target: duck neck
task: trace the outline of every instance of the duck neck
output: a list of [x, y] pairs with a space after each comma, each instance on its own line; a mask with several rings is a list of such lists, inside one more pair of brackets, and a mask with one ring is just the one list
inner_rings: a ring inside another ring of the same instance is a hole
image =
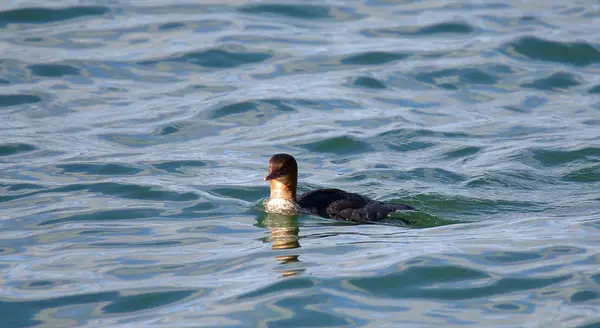
[[270, 198], [282, 198], [296, 203], [296, 185], [298, 184], [293, 181], [279, 181], [275, 179], [270, 181]]

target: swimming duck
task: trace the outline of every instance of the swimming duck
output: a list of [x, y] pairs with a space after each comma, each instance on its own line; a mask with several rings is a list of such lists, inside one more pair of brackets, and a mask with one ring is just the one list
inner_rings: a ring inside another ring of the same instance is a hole
[[288, 154], [276, 154], [269, 160], [269, 174], [263, 179], [270, 182], [270, 196], [264, 203], [265, 211], [272, 212], [288, 213], [295, 211], [302, 211], [327, 218], [358, 222], [366, 222], [379, 221], [388, 217], [388, 213], [399, 211], [416, 211], [414, 207], [403, 204], [395, 204], [380, 202], [358, 194], [348, 192], [338, 189], [319, 189], [302, 194], [298, 199], [296, 195], [298, 178], [298, 166], [294, 157]]

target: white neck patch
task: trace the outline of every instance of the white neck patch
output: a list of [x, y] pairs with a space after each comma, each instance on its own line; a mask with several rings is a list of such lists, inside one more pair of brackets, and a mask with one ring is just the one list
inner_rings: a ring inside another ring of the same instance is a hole
[[281, 214], [286, 215], [292, 215], [297, 214], [302, 210], [298, 205], [291, 201], [283, 198], [269, 197], [264, 200], [263, 205], [266, 212]]

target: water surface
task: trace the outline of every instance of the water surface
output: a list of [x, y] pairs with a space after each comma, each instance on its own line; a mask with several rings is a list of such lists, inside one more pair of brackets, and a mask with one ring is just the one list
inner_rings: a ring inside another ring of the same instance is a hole
[[[547, 2], [387, 1], [248, 1], [60, 1], [13, 1], [0, 10], [0, 316], [4, 327], [233, 327], [378, 326], [429, 327], [600, 327], [600, 276], [600, 7], [596, 1]], [[293, 217], [263, 213], [260, 202], [269, 192], [263, 179], [272, 153], [291, 152], [300, 162], [301, 191], [334, 186], [386, 201], [403, 202], [420, 208], [420, 214], [392, 218], [394, 224], [356, 225], [304, 215]]]

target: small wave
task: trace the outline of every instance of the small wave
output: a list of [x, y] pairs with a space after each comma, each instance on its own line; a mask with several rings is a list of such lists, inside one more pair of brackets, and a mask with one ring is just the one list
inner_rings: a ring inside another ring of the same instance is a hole
[[149, 164], [159, 170], [170, 173], [180, 173], [178, 174], [185, 173], [185, 168], [194, 168], [203, 167], [214, 166], [214, 164], [204, 161], [196, 160], [168, 160], [170, 161], [165, 161]]
[[[540, 289], [558, 284], [571, 278], [571, 274], [546, 278], [533, 278], [509, 277], [494, 279], [485, 272], [464, 267], [449, 265], [442, 267], [412, 266], [398, 273], [376, 278], [358, 278], [349, 280], [350, 284], [375, 295], [406, 299], [414, 298], [456, 300], [462, 300], [484, 298], [513, 292]], [[444, 287], [444, 284], [453, 284], [459, 282], [463, 282], [460, 289], [450, 287]], [[482, 281], [489, 280], [487, 284], [481, 286]]]
[[586, 66], [600, 62], [600, 51], [588, 43], [582, 42], [563, 42], [547, 40], [535, 37], [528, 36], [520, 38], [505, 45], [503, 50], [507, 55], [534, 60], [546, 61], [572, 65], [577, 66]]
[[110, 8], [99, 6], [73, 6], [75, 7], [57, 8], [24, 8], [0, 11], [0, 27], [4, 27], [8, 24], [13, 23], [33, 23], [37, 24], [54, 22], [67, 20], [89, 16], [102, 16], [110, 12]]
[[[61, 308], [87, 308], [92, 316], [87, 319], [98, 319], [124, 313], [132, 314], [137, 312], [146, 311], [174, 304], [182, 301], [197, 293], [201, 294], [203, 290], [181, 289], [177, 290], [128, 290], [101, 292], [92, 292], [73, 295], [27, 300], [16, 300], [0, 301], [0, 308], [12, 314], [4, 319], [4, 325], [17, 327], [30, 326], [43, 324], [55, 326], [68, 319], [82, 325], [87, 322], [73, 313], [64, 313], [57, 317], [51, 315], [41, 316], [44, 320], [39, 320], [37, 315], [42, 312], [52, 313]], [[95, 305], [91, 309], [89, 305]]]
[[339, 21], [354, 20], [362, 17], [349, 7], [333, 6], [328, 6], [312, 4], [313, 5], [287, 4], [274, 4], [258, 4], [246, 5], [238, 8], [239, 11], [248, 14], [264, 16], [278, 16], [295, 19], [316, 20], [326, 20], [326, 19]]
[[77, 68], [69, 65], [61, 64], [33, 64], [28, 67], [32, 74], [42, 77], [53, 77], [74, 76], [81, 75], [80, 70]]
[[21, 94], [15, 94], [13, 95], [0, 95], [0, 107], [5, 107], [16, 106], [20, 105], [37, 103], [42, 101], [42, 98], [33, 95]]
[[298, 147], [301, 147], [313, 152], [322, 153], [347, 154], [354, 154], [367, 152], [373, 150], [373, 147], [368, 143], [349, 136], [340, 136], [326, 139], [310, 143], [298, 145]]
[[37, 150], [38, 148], [33, 145], [24, 143], [9, 143], [7, 144], [0, 144], [0, 157], [6, 156], [10, 156], [23, 153], [31, 152]]
[[47, 188], [27, 193], [23, 193], [15, 195], [5, 196], [0, 196], [0, 202], [5, 202], [17, 199], [41, 194], [54, 193], [81, 192], [87, 192], [93, 194], [104, 194], [102, 195], [121, 197], [128, 199], [151, 200], [183, 202], [199, 199], [199, 196], [190, 192], [182, 193], [157, 189], [152, 187], [135, 184], [129, 184], [110, 182], [100, 182], [87, 184], [82, 183], [53, 188]]
[[469, 34], [474, 32], [475, 28], [468, 24], [463, 22], [444, 22], [421, 27], [409, 27], [407, 26], [391, 28], [365, 29], [360, 32], [366, 36], [379, 37], [396, 37], [417, 36], [422, 37], [433, 36], [437, 36], [441, 34]]
[[135, 175], [143, 171], [142, 169], [127, 165], [115, 163], [98, 164], [90, 163], [76, 163], [71, 164], [65, 164], [57, 165], [56, 168], [62, 170], [62, 174], [70, 174], [97, 175], [104, 175], [108, 176], [115, 175]]
[[510, 105], [504, 106], [504, 108], [515, 112], [526, 113], [530, 113], [535, 109], [540, 107], [546, 104], [549, 100], [545, 98], [537, 96], [527, 96], [520, 104], [514, 105]]
[[467, 180], [466, 176], [450, 171], [439, 168], [414, 168], [416, 169], [404, 170], [398, 170], [386, 169], [382, 170], [378, 169], [358, 172], [347, 175], [339, 179], [342, 181], [361, 181], [369, 179], [384, 181], [390, 180], [397, 181], [415, 180], [415, 181], [440, 183], [449, 184], [454, 184]]
[[479, 68], [462, 68], [458, 69], [445, 69], [419, 73], [414, 76], [416, 80], [445, 89], [455, 90], [461, 87], [472, 85], [491, 85], [496, 84], [500, 81], [498, 77]]
[[594, 158], [600, 158], [600, 148], [592, 147], [583, 148], [574, 150], [561, 150], [539, 149], [532, 149], [530, 152], [534, 160], [543, 165], [551, 167], [564, 165], [569, 163], [581, 161], [584, 162], [587, 160]]
[[154, 66], [162, 64], [175, 63], [179, 62], [198, 66], [206, 68], [224, 69], [237, 67], [243, 65], [262, 62], [272, 57], [271, 52], [256, 52], [246, 51], [242, 49], [207, 49], [209, 50], [197, 51], [173, 56], [158, 60], [151, 60], [138, 62], [138, 64], [148, 66]]
[[366, 52], [358, 54], [351, 55], [341, 59], [341, 63], [347, 65], [380, 65], [395, 61], [402, 60], [410, 57], [412, 54], [388, 52], [373, 51], [371, 52]]
[[238, 8], [242, 12], [252, 14], [272, 14], [296, 18], [309, 19], [315, 19], [332, 18], [331, 11], [330, 13], [331, 8], [327, 6], [322, 6], [314, 5], [310, 6], [306, 5], [297, 5], [275, 4], [259, 4], [255, 5], [249, 5]]
[[589, 183], [600, 182], [600, 165], [593, 165], [591, 166], [574, 170], [564, 175], [563, 175], [562, 179], [565, 181], [579, 182], [584, 183]]
[[69, 215], [41, 222], [37, 226], [42, 226], [53, 225], [61, 223], [85, 222], [94, 221], [104, 221], [127, 220], [143, 219], [155, 217], [159, 217], [161, 212], [159, 210], [148, 208], [133, 208], [129, 209], [119, 209], [95, 211], [88, 213]]
[[222, 121], [230, 122], [234, 122], [245, 125], [259, 125], [281, 114], [285, 113], [296, 112], [295, 108], [286, 104], [286, 101], [281, 99], [266, 99], [262, 100], [257, 100], [245, 101], [221, 106], [211, 111], [210, 118]]
[[366, 76], [359, 76], [361, 77], [354, 78], [350, 84], [354, 86], [359, 87], [371, 89], [386, 89], [386, 87], [385, 83], [375, 78], [370, 77]]
[[537, 174], [529, 170], [515, 171], [517, 170], [509, 172], [497, 172], [489, 171], [471, 177], [465, 185], [468, 188], [505, 188], [523, 190], [535, 190], [539, 189], [541, 185], [553, 185], [557, 183], [556, 179], [551, 178], [544, 175]]
[[554, 73], [547, 77], [536, 80], [530, 83], [524, 83], [519, 86], [527, 88], [534, 88], [539, 90], [556, 91], [563, 89], [567, 89], [575, 87], [581, 85], [580, 78], [572, 73], [558, 72], [559, 73]]
[[459, 158], [470, 157], [484, 150], [484, 148], [483, 147], [471, 146], [463, 146], [445, 152], [443, 156], [446, 158], [451, 159]]

